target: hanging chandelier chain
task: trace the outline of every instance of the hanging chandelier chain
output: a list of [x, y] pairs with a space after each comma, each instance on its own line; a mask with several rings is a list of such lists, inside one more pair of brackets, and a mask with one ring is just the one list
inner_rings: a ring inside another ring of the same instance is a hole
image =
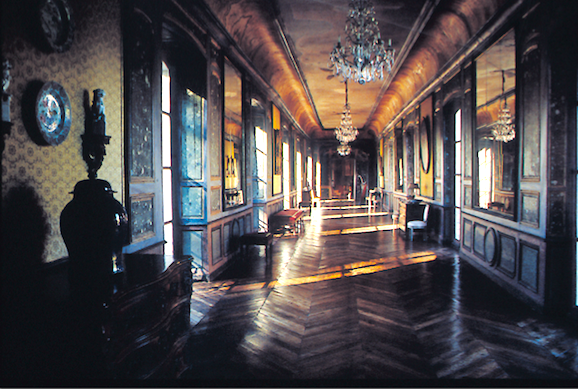
[[337, 149], [338, 153], [343, 156], [348, 155], [351, 151], [351, 146], [348, 144], [355, 140], [358, 134], [357, 128], [353, 127], [352, 121], [351, 110], [350, 106], [348, 102], [348, 85], [346, 80], [345, 83], [345, 103], [341, 117], [341, 121], [339, 127], [335, 129], [335, 135], [340, 144]]

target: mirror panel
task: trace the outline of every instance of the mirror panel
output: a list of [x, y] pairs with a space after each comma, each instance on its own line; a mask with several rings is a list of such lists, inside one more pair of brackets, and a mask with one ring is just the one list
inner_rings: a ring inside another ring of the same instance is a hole
[[224, 73], [225, 88], [224, 105], [224, 158], [223, 162], [225, 195], [225, 208], [240, 205], [244, 203], [243, 189], [244, 171], [244, 146], [243, 138], [244, 136], [242, 114], [242, 80], [241, 75], [233, 65], [227, 60], [225, 60]]
[[514, 215], [515, 190], [516, 184], [518, 137], [515, 126], [516, 88], [516, 62], [514, 29], [510, 31], [476, 59], [476, 129], [475, 134], [476, 144], [477, 194], [476, 204], [478, 208], [490, 210], [510, 216]]

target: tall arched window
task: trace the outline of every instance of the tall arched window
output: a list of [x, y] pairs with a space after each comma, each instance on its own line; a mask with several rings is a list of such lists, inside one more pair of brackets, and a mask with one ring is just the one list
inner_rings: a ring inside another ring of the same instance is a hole
[[165, 254], [174, 254], [173, 231], [173, 217], [172, 184], [172, 178], [173, 174], [172, 170], [171, 145], [171, 97], [170, 92], [171, 78], [169, 69], [164, 61], [162, 64], [162, 92], [161, 96], [162, 118], [162, 129], [161, 140], [163, 195], [163, 218], [164, 226]]

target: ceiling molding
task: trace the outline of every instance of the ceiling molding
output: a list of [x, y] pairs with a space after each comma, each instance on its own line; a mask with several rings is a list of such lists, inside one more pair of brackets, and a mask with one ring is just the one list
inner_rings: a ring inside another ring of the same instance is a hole
[[396, 58], [394, 66], [391, 72], [383, 84], [377, 99], [364, 125], [364, 128], [368, 126], [385, 93], [390, 86], [393, 79], [406, 59], [423, 30], [430, 19], [434, 11], [441, 0], [428, 0], [423, 6], [419, 16], [414, 24], [408, 37], [402, 48]]
[[[424, 90], [431, 91], [441, 79], [447, 76], [451, 69], [461, 64], [480, 42], [480, 31], [488, 31], [484, 27], [489, 23], [497, 25], [492, 19], [503, 6], [510, 3], [506, 0], [497, 1], [489, 0], [455, 0], [442, 9], [436, 10], [385, 94], [379, 104], [368, 126], [379, 134], [390, 131], [396, 121], [404, 115], [413, 106], [424, 98]], [[525, 0], [517, 0], [500, 18], [504, 23], [507, 18], [504, 14], [511, 13], [522, 4]], [[391, 99], [391, 93], [397, 89], [402, 101]], [[468, 37], [468, 30], [475, 30], [477, 34]], [[469, 22], [464, 21], [459, 15], [464, 15]]]
[[319, 128], [322, 128], [321, 122], [310, 91], [302, 71], [296, 58], [293, 53], [293, 49], [288, 40], [285, 32], [278, 19], [279, 18], [275, 18], [275, 24], [278, 30], [284, 48], [290, 61], [294, 68], [298, 76], [302, 86], [305, 92], [310, 105], [314, 112]]
[[286, 100], [281, 96], [279, 92], [255, 66], [253, 61], [249, 58], [223, 24], [218, 17], [206, 3], [202, 2], [187, 3], [187, 5], [181, 4], [183, 0], [171, 0], [190, 20], [194, 25], [207, 32], [215, 43], [226, 55], [240, 66], [249, 75], [252, 82], [256, 84], [265, 95], [269, 99], [280, 109], [298, 131], [306, 137], [310, 137], [310, 134], [306, 132], [300, 122], [298, 122], [293, 114], [293, 110], [286, 104]]
[[[521, 9], [525, 0], [517, 0], [497, 15], [495, 9], [492, 13], [493, 17], [489, 18], [484, 27], [478, 30], [476, 34], [470, 38], [466, 44], [462, 46], [446, 64], [442, 66], [435, 78], [431, 80], [410, 100], [398, 111], [384, 128], [379, 137], [387, 137], [389, 133], [395, 129], [395, 125], [417, 105], [451, 76], [456, 74], [464, 64], [466, 64], [476, 52], [502, 28], [512, 17], [516, 13]], [[475, 0], [469, 0], [471, 1], [475, 3]]]
[[276, 18], [266, 0], [207, 0], [208, 7], [224, 27], [253, 66], [262, 76], [264, 80], [276, 90], [300, 129], [308, 135], [320, 127], [314, 108], [311, 104], [298, 73], [298, 71], [292, 63], [283, 44], [283, 39], [275, 22]]

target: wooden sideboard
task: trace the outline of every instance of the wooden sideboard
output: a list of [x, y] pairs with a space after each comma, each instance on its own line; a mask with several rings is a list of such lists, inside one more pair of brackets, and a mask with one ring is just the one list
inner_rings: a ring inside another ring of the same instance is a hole
[[192, 290], [191, 260], [176, 261], [169, 256], [150, 254], [125, 255], [124, 271], [113, 284], [114, 289], [109, 302], [104, 309], [103, 332], [105, 341], [103, 351], [109, 373], [113, 378], [130, 379], [155, 378], [176, 378], [187, 368], [183, 350], [187, 340], [190, 320], [190, 302]]
[[124, 271], [112, 274], [110, 279], [102, 280], [107, 286], [104, 301], [88, 287], [83, 293], [74, 293], [69, 282], [69, 260], [62, 260], [35, 271], [23, 266], [14, 266], [8, 274], [3, 274], [1, 311], [3, 324], [0, 335], [5, 357], [0, 364], [0, 373], [6, 386], [77, 386], [118, 386], [117, 383], [145, 378], [172, 379], [184, 373], [189, 364], [186, 360], [186, 344], [190, 331], [190, 305], [192, 290], [191, 260], [176, 260], [169, 256], [150, 254], [131, 254], [124, 256]]
[[423, 215], [424, 209], [426, 205], [425, 203], [413, 200], [408, 201], [400, 201], [399, 204], [399, 223], [398, 221], [399, 229], [405, 233], [407, 230], [407, 222], [415, 220], [423, 220]]

